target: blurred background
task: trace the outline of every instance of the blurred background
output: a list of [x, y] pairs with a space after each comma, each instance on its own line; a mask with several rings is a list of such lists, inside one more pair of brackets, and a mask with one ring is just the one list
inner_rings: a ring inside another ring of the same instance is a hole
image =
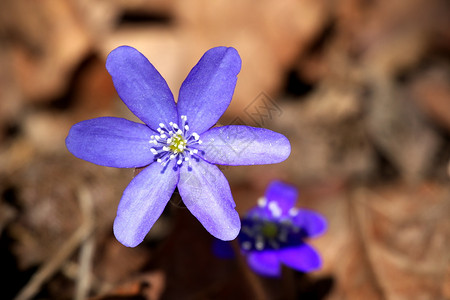
[[[255, 299], [263, 296], [269, 299], [450, 299], [450, 2], [443, 0], [285, 0], [281, 1], [169, 0], [1, 0], [0, 8], [0, 298], [40, 299]], [[176, 97], [182, 81], [204, 52], [215, 46], [233, 46], [240, 52], [243, 62], [233, 100], [219, 124], [244, 124], [272, 129], [286, 135], [293, 145], [290, 159], [277, 165], [221, 167], [229, 181], [238, 211], [242, 215], [255, 204], [271, 180], [278, 179], [297, 186], [301, 192], [296, 206], [314, 209], [327, 217], [330, 226], [326, 234], [309, 242], [322, 254], [324, 268], [308, 275], [285, 271], [281, 279], [268, 279], [254, 275], [241, 259], [221, 261], [210, 252], [213, 239], [183, 205], [176, 193], [163, 215], [140, 246], [132, 249], [118, 244], [112, 233], [112, 225], [122, 192], [132, 178], [135, 170], [100, 167], [76, 158], [66, 150], [64, 140], [71, 126], [79, 121], [100, 116], [116, 116], [137, 120], [119, 99], [104, 65], [107, 54], [116, 47], [125, 43], [143, 52], [165, 78]]]

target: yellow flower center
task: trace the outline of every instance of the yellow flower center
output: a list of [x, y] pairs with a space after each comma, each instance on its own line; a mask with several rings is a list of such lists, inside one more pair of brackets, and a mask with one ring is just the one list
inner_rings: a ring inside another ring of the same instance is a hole
[[277, 236], [278, 230], [277, 225], [273, 223], [269, 222], [267, 223], [265, 223], [262, 228], [262, 234], [267, 238], [274, 238]]
[[151, 135], [149, 143], [154, 145], [149, 149], [154, 156], [154, 160], [165, 166], [172, 160], [175, 160], [177, 166], [181, 166], [185, 162], [188, 166], [189, 171], [191, 168], [191, 158], [197, 156], [199, 151], [196, 147], [202, 143], [198, 134], [194, 132], [189, 133], [189, 126], [187, 123], [187, 117], [184, 115], [181, 116], [181, 124], [179, 125], [173, 122], [169, 122], [169, 127], [163, 123], [160, 123], [157, 129], [158, 134]]
[[171, 139], [172, 139], [169, 146], [170, 151], [171, 151], [174, 153], [183, 153], [186, 147], [187, 143], [183, 136], [179, 134], [175, 134]]

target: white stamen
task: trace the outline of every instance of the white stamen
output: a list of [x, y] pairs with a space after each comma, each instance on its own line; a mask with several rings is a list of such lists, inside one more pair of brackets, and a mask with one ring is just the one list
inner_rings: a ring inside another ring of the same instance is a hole
[[156, 147], [150, 149], [151, 153], [160, 157], [155, 160], [164, 166], [168, 164], [171, 160], [175, 160], [178, 165], [182, 165], [186, 161], [190, 167], [192, 163], [191, 156], [198, 153], [198, 149], [192, 149], [191, 146], [201, 143], [200, 137], [197, 133], [187, 134], [189, 127], [187, 123], [187, 115], [183, 115], [180, 117], [182, 121], [180, 125], [173, 122], [168, 122], [169, 126], [167, 126], [163, 123], [159, 123], [159, 128], [157, 128], [158, 135], [152, 135], [149, 143], [153, 143]]
[[296, 208], [294, 207], [289, 210], [289, 215], [293, 217], [294, 217], [298, 214], [299, 210]]
[[255, 243], [255, 248], [258, 250], [262, 250], [264, 247], [264, 242], [261, 240], [257, 240]]
[[272, 201], [271, 201], [268, 206], [269, 209], [274, 217], [280, 217], [282, 213], [282, 211], [278, 204], [276, 202]]
[[242, 243], [242, 248], [245, 250], [249, 250], [251, 247], [251, 242], [247, 241], [246, 241]]
[[258, 206], [261, 207], [265, 207], [267, 203], [267, 199], [264, 197], [260, 197], [257, 201]]

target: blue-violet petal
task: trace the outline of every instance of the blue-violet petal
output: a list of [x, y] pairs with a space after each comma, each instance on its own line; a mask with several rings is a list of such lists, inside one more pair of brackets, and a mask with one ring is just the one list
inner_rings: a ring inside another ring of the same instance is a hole
[[181, 196], [185, 205], [195, 217], [199, 220], [209, 233], [221, 240], [233, 240], [238, 235], [240, 228], [240, 220], [237, 211], [234, 209], [235, 205], [233, 200], [228, 182], [222, 172], [216, 166], [199, 159], [198, 163], [195, 159], [192, 163], [192, 169], [185, 166], [181, 167], [180, 174], [180, 180], [178, 187]]
[[290, 210], [294, 205], [298, 196], [298, 191], [294, 186], [278, 181], [272, 181], [266, 190], [265, 196], [270, 207], [270, 202], [276, 202], [276, 204], [281, 210], [281, 216], [288, 216]]
[[304, 209], [298, 209], [297, 213], [292, 219], [293, 223], [298, 227], [302, 228], [308, 237], [315, 237], [325, 232], [327, 226], [327, 222], [325, 218], [320, 214], [310, 210]]
[[102, 117], [80, 122], [72, 126], [66, 139], [66, 144], [67, 148], [72, 154], [81, 159], [103, 166], [123, 168], [141, 167], [150, 164], [153, 160], [153, 155], [150, 151], [150, 146], [149, 144], [150, 136], [156, 133], [143, 124], [136, 123], [125, 119], [112, 117]]
[[172, 94], [165, 80], [144, 55], [134, 48], [127, 46], [122, 46], [115, 49], [107, 56], [106, 67], [112, 78], [115, 87], [121, 99], [134, 114], [151, 128], [156, 131], [159, 127], [159, 123], [163, 123], [167, 126], [171, 122], [176, 122], [177, 118], [177, 114], [175, 102]]
[[252, 270], [259, 274], [264, 276], [277, 277], [281, 276], [281, 268], [279, 260], [275, 251], [251, 251], [247, 257], [247, 261]]
[[171, 197], [176, 187], [179, 177], [179, 172], [174, 170], [175, 162], [173, 161], [164, 167], [159, 163], [153, 163], [140, 172], [130, 183], [125, 190], [119, 204], [113, 228], [117, 240], [127, 247], [134, 247], [141, 243], [155, 222], [160, 216]]
[[209, 50], [205, 53], [197, 64], [190, 72], [180, 88], [179, 99], [177, 105], [179, 117], [186, 114], [191, 130], [200, 134], [212, 127], [222, 115], [230, 104], [234, 91], [237, 79], [237, 75], [240, 71], [241, 67], [241, 60], [239, 54], [234, 48], [221, 47], [217, 47]]
[[291, 148], [289, 140], [283, 135], [267, 129], [238, 125], [228, 125], [230, 126], [216, 127], [211, 129], [201, 135], [201, 139], [204, 143], [196, 148], [205, 152], [203, 158], [210, 163], [224, 165], [246, 165], [269, 164], [282, 162], [289, 157]]
[[319, 254], [310, 246], [306, 244], [302, 244], [302, 245], [294, 247], [280, 249], [278, 252], [278, 256], [281, 262], [289, 267], [297, 270], [303, 272], [307, 272], [319, 269], [322, 263]]

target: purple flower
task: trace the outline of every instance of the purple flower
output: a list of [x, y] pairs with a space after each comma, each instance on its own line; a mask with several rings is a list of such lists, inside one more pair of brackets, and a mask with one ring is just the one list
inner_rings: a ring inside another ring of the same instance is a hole
[[294, 207], [297, 196], [297, 188], [277, 181], [273, 181], [266, 190], [265, 197], [259, 199], [257, 207], [249, 211], [247, 215], [242, 219], [242, 228], [238, 238], [242, 251], [246, 255], [249, 266], [256, 272], [262, 275], [275, 277], [281, 275], [281, 263], [299, 271], [306, 272], [318, 269], [321, 265], [320, 255], [310, 246], [305, 243], [304, 239], [320, 235], [327, 229], [326, 221], [320, 214], [304, 209], [298, 209]]
[[102, 166], [125, 168], [145, 167], [130, 183], [123, 193], [114, 223], [114, 235], [124, 246], [135, 247], [141, 242], [163, 211], [177, 186], [185, 205], [212, 235], [223, 240], [233, 240], [240, 230], [240, 220], [233, 200], [228, 182], [221, 171], [213, 164], [246, 165], [278, 163], [286, 159], [290, 153], [290, 143], [284, 136], [266, 129], [243, 126], [228, 126], [212, 128], [227, 108], [231, 100], [241, 66], [241, 60], [237, 51], [233, 48], [217, 47], [206, 52], [184, 81], [179, 92], [179, 101], [175, 103], [174, 98], [166, 82], [155, 68], [142, 54], [132, 47], [122, 46], [112, 51], [107, 58], [106, 67], [112, 78], [119, 96], [128, 107], [144, 124], [136, 123], [122, 118], [106, 117], [83, 121], [74, 125], [71, 129], [66, 140], [67, 149], [77, 157]]

